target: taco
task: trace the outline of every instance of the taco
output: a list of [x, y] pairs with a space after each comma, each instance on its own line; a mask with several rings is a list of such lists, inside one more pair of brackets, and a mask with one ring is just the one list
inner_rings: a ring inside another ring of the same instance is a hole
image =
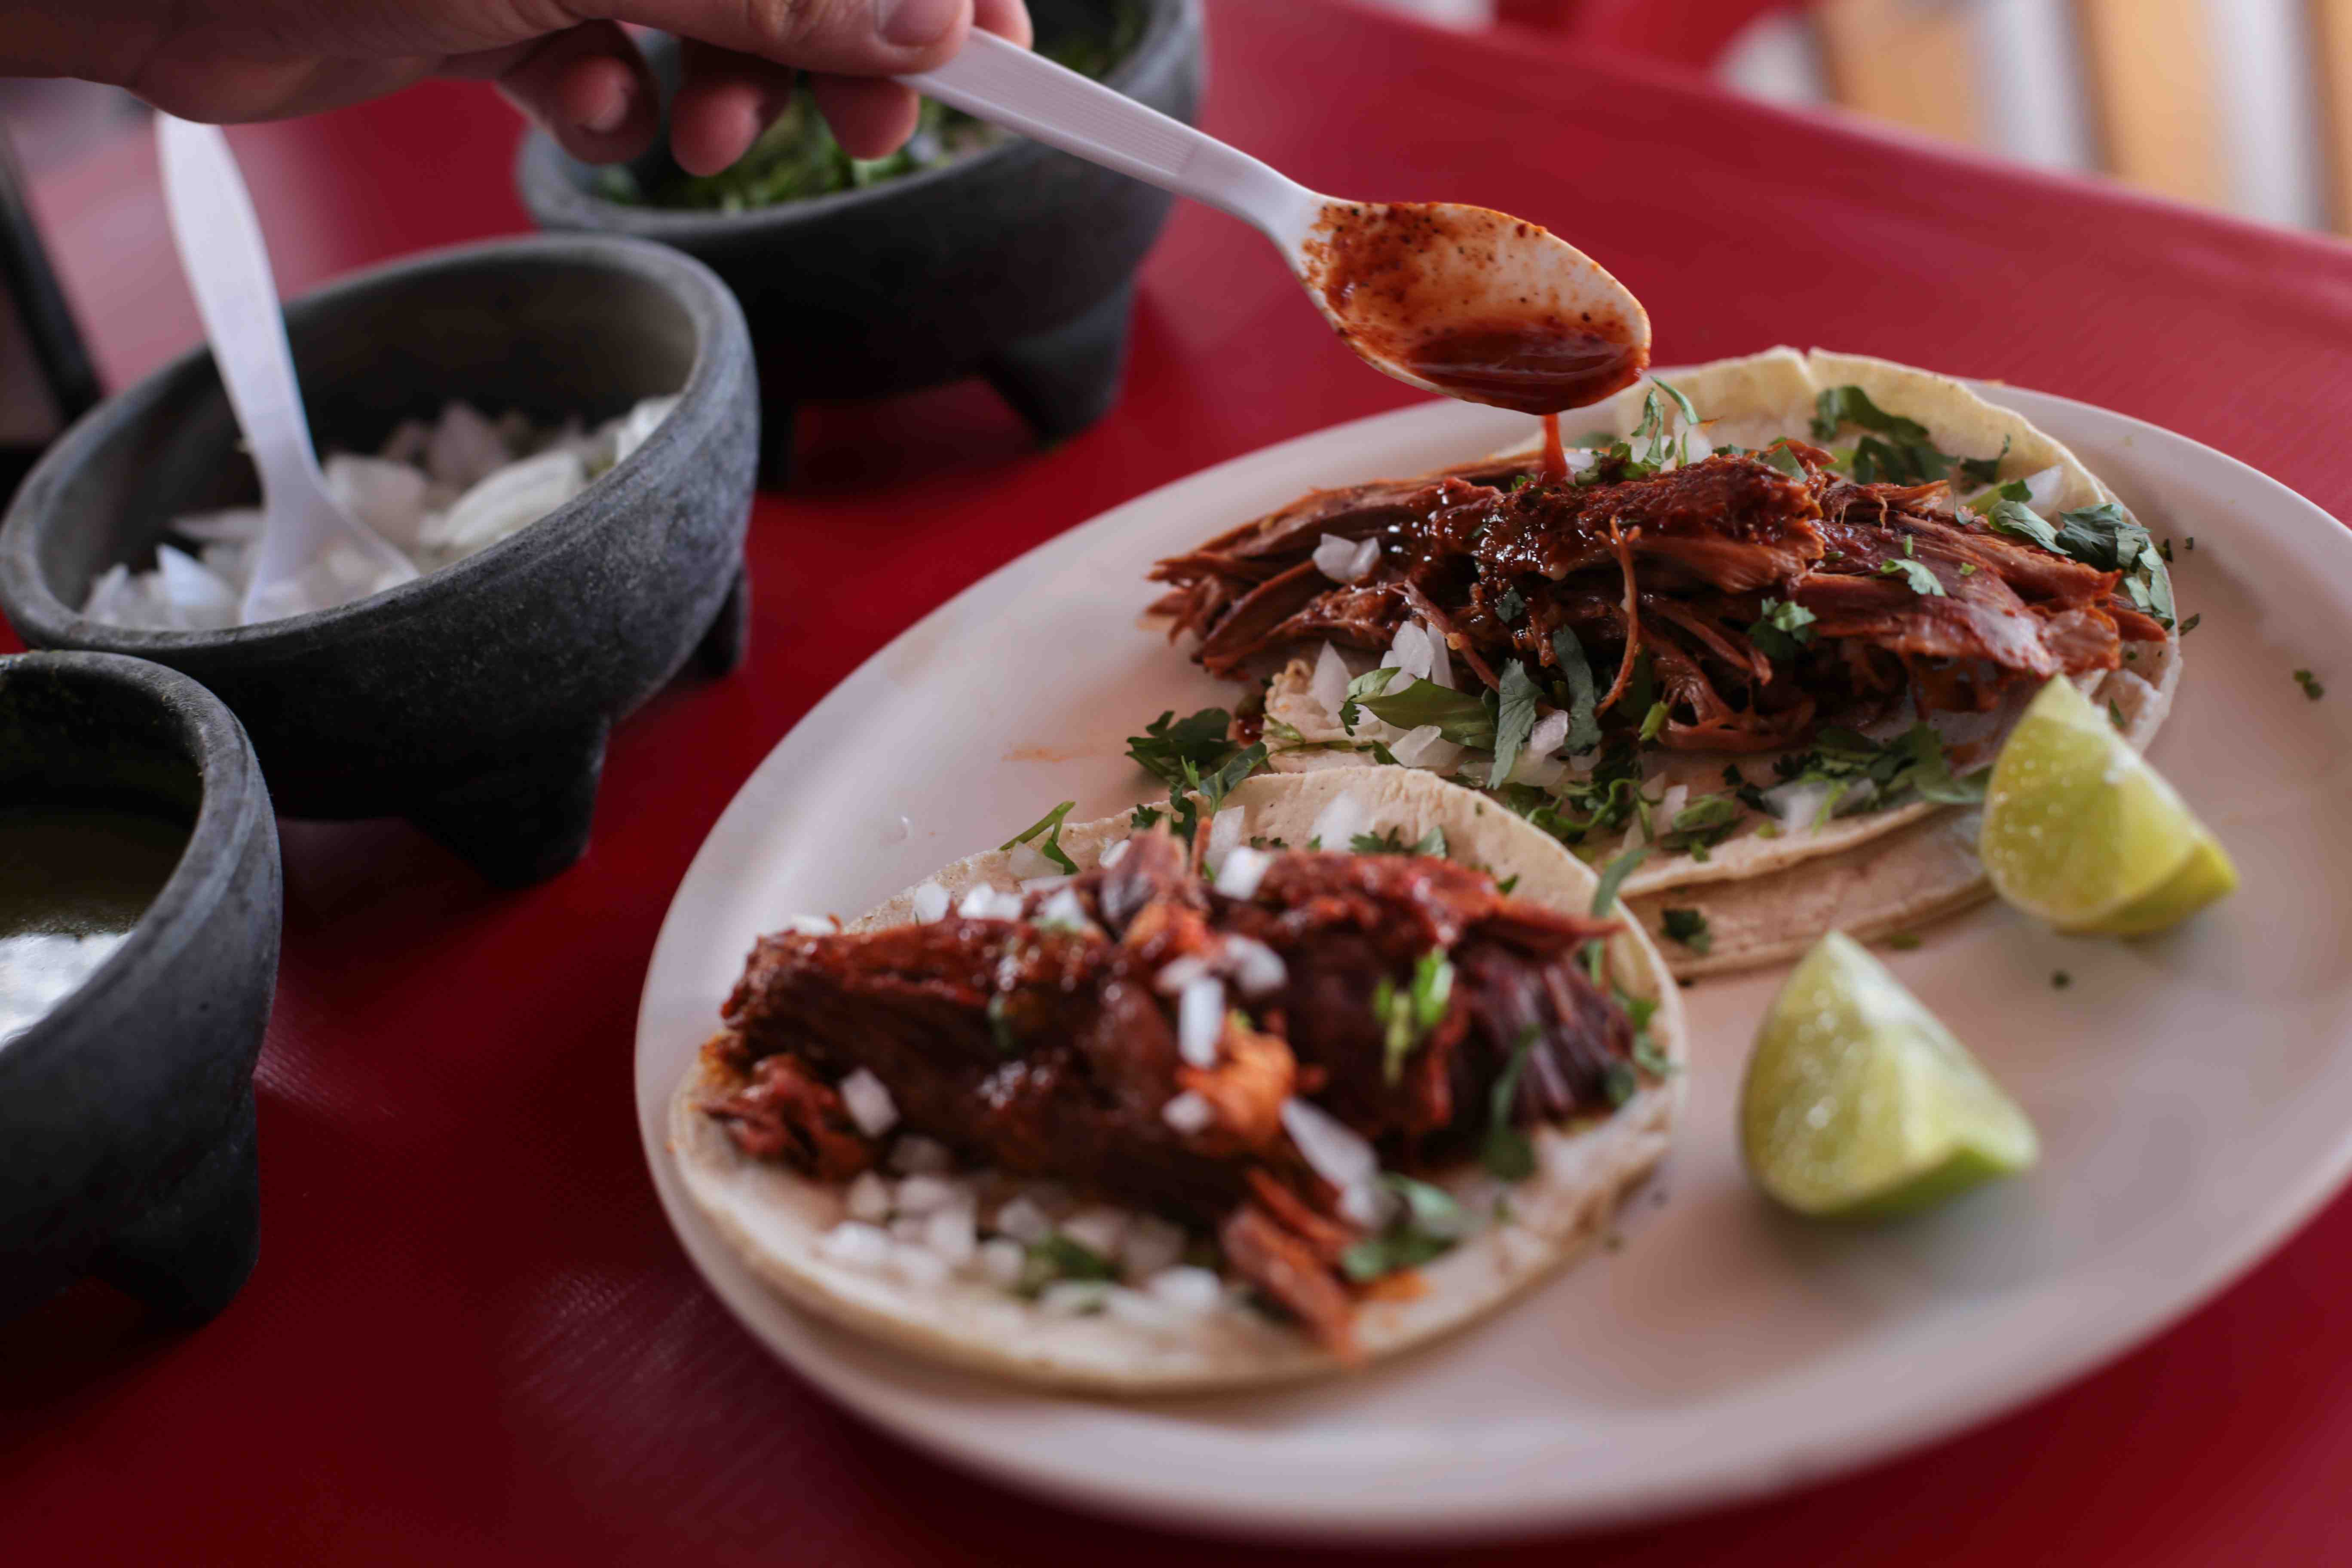
[[1042, 847], [1075, 871], [1022, 883], [1006, 851], [967, 858], [838, 931], [821, 920], [760, 941], [710, 1041], [672, 1099], [670, 1143], [691, 1196], [751, 1268], [800, 1306], [921, 1354], [1055, 1386], [1136, 1393], [1256, 1384], [1361, 1365], [1463, 1326], [1583, 1251], [1666, 1149], [1685, 1031], [1676, 987], [1637, 925], [1593, 917], [1594, 875], [1525, 820], [1427, 773], [1261, 775], [1241, 785], [1186, 837], [1129, 816], [1045, 831]]
[[1681, 976], [1763, 963], [1799, 951], [1832, 925], [1868, 936], [1972, 902], [1986, 891], [1965, 821], [2002, 740], [2035, 691], [2054, 676], [2076, 680], [2143, 746], [2164, 717], [2179, 674], [2179, 639], [2165, 553], [2108, 489], [2056, 440], [1949, 378], [1875, 359], [1783, 348], [1672, 374], [1576, 416], [1594, 426], [1552, 473], [1532, 447], [1423, 477], [1318, 492], [1156, 566], [1165, 611], [1209, 671], [1264, 685], [1234, 722], [1279, 772], [1400, 763], [1476, 786], [1598, 865], [1643, 852], [1624, 888]]

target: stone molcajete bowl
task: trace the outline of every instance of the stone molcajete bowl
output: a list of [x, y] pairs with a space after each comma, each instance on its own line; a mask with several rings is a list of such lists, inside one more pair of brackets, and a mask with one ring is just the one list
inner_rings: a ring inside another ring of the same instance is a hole
[[281, 902], [278, 845], [268, 795], [253, 752], [229, 710], [193, 681], [154, 664], [106, 655], [39, 653], [0, 658], [0, 805], [107, 805], [190, 826], [177, 866], [123, 943], [76, 990], [0, 1049], [0, 1317], [31, 1305], [84, 1274], [96, 1273], [179, 1321], [200, 1321], [219, 1310], [243, 1284], [257, 1254], [257, 1195], [252, 1072], [268, 1016], [278, 953]]
[[[596, 170], [570, 159], [543, 132], [531, 132], [517, 158], [519, 194], [542, 229], [624, 233], [664, 242], [709, 262], [741, 300], [757, 350], [763, 400], [763, 475], [776, 484], [789, 473], [793, 405], [807, 398], [874, 398], [980, 374], [1044, 437], [1067, 437], [1095, 422], [1115, 404], [1124, 366], [1136, 270], [1161, 227], [1173, 199], [1163, 192], [1026, 140], [1013, 139], [952, 163], [866, 187], [733, 214], [624, 204], [596, 195]], [[1141, 38], [1104, 79], [1118, 91], [1189, 123], [1197, 109], [1203, 70], [1200, 0], [1147, 0]], [[1088, 0], [1031, 0], [1040, 27], [1088, 6]]]
[[406, 816], [502, 884], [520, 884], [562, 870], [585, 849], [609, 725], [695, 659], [715, 674], [740, 658], [746, 593], [741, 559], [758, 446], [756, 386], [742, 317], [723, 284], [693, 259], [654, 245], [604, 237], [540, 237], [433, 252], [337, 282], [288, 306], [289, 337], [319, 446], [373, 452], [404, 416], [429, 418], [459, 396], [495, 416], [512, 407], [544, 424], [609, 418], [646, 397], [680, 393], [677, 408], [642, 447], [553, 513], [471, 558], [375, 596], [334, 609], [219, 632], [146, 631], [92, 621], [78, 613], [92, 580], [114, 562], [143, 562], [173, 516], [253, 503], [257, 486], [208, 353], [198, 351], [92, 411], [63, 436], [26, 480], [0, 528], [0, 605], [28, 645], [131, 653], [185, 671], [226, 701], [251, 737], [278, 810], [295, 817]]

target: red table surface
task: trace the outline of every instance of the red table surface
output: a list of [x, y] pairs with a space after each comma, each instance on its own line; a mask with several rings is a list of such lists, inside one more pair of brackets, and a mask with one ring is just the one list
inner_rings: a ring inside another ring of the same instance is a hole
[[[812, 420], [803, 484], [760, 501], [749, 544], [758, 605], [750, 664], [730, 680], [675, 688], [617, 732], [586, 861], [540, 889], [497, 893], [404, 825], [285, 825], [286, 952], [260, 1071], [264, 1253], [247, 1289], [212, 1326], [187, 1337], [154, 1333], [107, 1290], [84, 1285], [0, 1332], [0, 1554], [16, 1563], [637, 1561], [664, 1551], [709, 1561], [1191, 1563], [1201, 1543], [1062, 1511], [943, 1468], [833, 1407], [740, 1331], [693, 1275], [659, 1212], [640, 1158], [630, 1077], [637, 989], [671, 889], [740, 780], [824, 691], [919, 615], [1019, 552], [1143, 489], [1264, 444], [1400, 404], [1411, 395], [1347, 361], [1259, 241], [1217, 214], [1180, 210], [1146, 269], [1125, 402], [1093, 432], [1038, 453], [985, 393], [971, 386]], [[1618, 272], [1654, 310], [1662, 363], [1814, 342], [2050, 389], [2145, 416], [2233, 452], [2339, 512], [2352, 498], [2352, 250], [1739, 102], [1622, 60], [1571, 58], [1531, 34], [1458, 38], [1326, 3], [1215, 3], [1208, 127], [1327, 191], [1486, 202], [1556, 226]], [[1792, 1497], [1575, 1542], [1583, 1562], [2312, 1561], [2338, 1556], [2352, 1470], [2352, 1344], [2329, 1327], [2352, 1280], [2352, 1203], [2338, 1202], [2242, 1284], [2108, 1369], [1972, 1434]], [[513, 122], [484, 92], [436, 86], [372, 108], [236, 134], [289, 290], [380, 257], [522, 226], [507, 178]], [[47, 183], [38, 198], [107, 371], [118, 385], [196, 336], [152, 197], [152, 157], [135, 140]], [[1519, 1542], [1491, 1553], [1538, 1562], [1561, 1544]]]

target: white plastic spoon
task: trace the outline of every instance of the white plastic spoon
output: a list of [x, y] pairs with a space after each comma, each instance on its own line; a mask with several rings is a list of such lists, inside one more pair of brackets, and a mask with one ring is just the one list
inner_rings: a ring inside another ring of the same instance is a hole
[[417, 573], [404, 554], [337, 505], [326, 489], [309, 430], [267, 249], [245, 184], [221, 130], [158, 113], [157, 132], [164, 195], [174, 239], [227, 396], [259, 476], [264, 503], [264, 527], [253, 552], [251, 577], [240, 608], [240, 623], [253, 622], [273, 586], [291, 578], [336, 543], [360, 550], [373, 564], [405, 582]]
[[1584, 405], [1633, 383], [1647, 365], [1651, 329], [1641, 303], [1602, 268], [1542, 227], [1493, 210], [1453, 204], [1367, 204], [1312, 193], [1254, 158], [1041, 57], [987, 33], [974, 32], [961, 53], [937, 70], [901, 79], [925, 95], [1063, 151], [1223, 210], [1253, 225], [1274, 242], [1342, 339], [1374, 368], [1426, 390], [1540, 415]]

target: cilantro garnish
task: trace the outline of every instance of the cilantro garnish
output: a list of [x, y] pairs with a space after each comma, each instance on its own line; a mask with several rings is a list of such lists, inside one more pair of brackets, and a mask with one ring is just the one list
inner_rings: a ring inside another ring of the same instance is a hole
[[1638, 739], [1644, 743], [1654, 742], [1665, 727], [1670, 716], [1670, 705], [1665, 700], [1658, 700], [1650, 705], [1640, 726]]
[[2063, 553], [2055, 529], [2025, 503], [2022, 497], [2010, 499], [2005, 497], [1991, 507], [1986, 514], [1989, 526], [1996, 531], [2026, 539], [2053, 552]]
[[2201, 613], [2191, 615], [2180, 623], [2179, 628], [2179, 635], [2185, 637], [2201, 624]]
[[2175, 623], [2175, 607], [2168, 571], [2147, 530], [2130, 518], [2115, 501], [2061, 513], [2056, 532], [2057, 550], [2099, 570], [2124, 572], [2122, 587], [2136, 606], [2169, 629]]
[[1189, 762], [1199, 773], [1209, 773], [1222, 764], [1237, 749], [1227, 734], [1231, 718], [1224, 710], [1212, 708], [1179, 721], [1170, 710], [1146, 727], [1146, 735], [1129, 737], [1129, 755], [1164, 783], [1174, 784], [1183, 781], [1183, 764]]
[[1675, 814], [1660, 841], [1661, 847], [1692, 849], [1696, 858], [1705, 858], [1705, 850], [1727, 837], [1739, 817], [1738, 797], [1731, 793], [1706, 795], [1686, 805]]
[[1923, 596], [1946, 596], [1947, 591], [1929, 568], [1923, 563], [1907, 558], [1886, 560], [1878, 569], [1881, 574], [1901, 574], [1916, 595]]
[[1998, 479], [2000, 467], [2011, 447], [2011, 437], [2005, 434], [2000, 452], [1993, 458], [1985, 459], [1961, 459], [1957, 465], [1961, 476], [1979, 484], [1990, 484]]
[[1826, 442], [1834, 438], [1843, 426], [1850, 424], [1906, 442], [1926, 442], [1929, 437], [1926, 427], [1912, 420], [1879, 410], [1863, 388], [1850, 384], [1823, 390], [1818, 396], [1811, 431], [1817, 441]]
[[1522, 1033], [1502, 1074], [1498, 1077], [1490, 1097], [1488, 1130], [1481, 1150], [1481, 1162], [1486, 1171], [1500, 1179], [1514, 1182], [1522, 1180], [1533, 1173], [1536, 1163], [1530, 1139], [1513, 1123], [1518, 1085], [1529, 1053], [1538, 1035], [1538, 1026], [1528, 1025]]
[[[1201, 822], [1217, 814], [1229, 792], [1267, 765], [1267, 750], [1263, 741], [1234, 753], [1215, 770], [1202, 776], [1190, 756], [1181, 760], [1181, 778], [1171, 787], [1170, 805], [1172, 829], [1189, 844], [1197, 842]], [[1200, 805], [1192, 797], [1200, 796]]]
[[1048, 1285], [1063, 1279], [1115, 1282], [1119, 1277], [1118, 1268], [1092, 1248], [1055, 1230], [1027, 1247], [1017, 1287], [1020, 1294], [1034, 1299]]
[[1807, 472], [1803, 464], [1785, 444], [1777, 443], [1756, 455], [1765, 463], [1790, 477], [1801, 480], [1807, 479]]
[[1496, 883], [1497, 893], [1508, 897], [1515, 889], [1520, 879], [1520, 874], [1515, 873], [1508, 878]]
[[1601, 738], [1597, 717], [1597, 684], [1574, 631], [1564, 624], [1552, 634], [1552, 652], [1565, 683], [1570, 716], [1569, 731], [1559, 750], [1570, 755], [1580, 755], [1599, 747]]
[[1357, 1241], [1341, 1255], [1340, 1267], [1349, 1279], [1360, 1283], [1424, 1263], [1451, 1249], [1467, 1231], [1470, 1224], [1454, 1198], [1442, 1188], [1393, 1173], [1382, 1173], [1381, 1182], [1402, 1199], [1398, 1215], [1381, 1234]]
[[[1936, 804], [1972, 804], [1983, 799], [1986, 772], [1958, 778], [1951, 773], [1939, 735], [1923, 721], [1882, 745], [1851, 730], [1832, 727], [1818, 733], [1813, 750], [1776, 759], [1774, 771], [1783, 782], [1812, 782], [1852, 786], [1866, 778], [1876, 789], [1875, 804], [1889, 806], [1907, 794]], [[1834, 797], [1824, 809], [1834, 812]]]
[[1515, 587], [1507, 587], [1496, 601], [1496, 614], [1507, 623], [1516, 622], [1526, 613], [1525, 600]]
[[1360, 834], [1353, 837], [1349, 847], [1357, 854], [1388, 854], [1442, 858], [1447, 854], [1447, 845], [1442, 827], [1433, 827], [1420, 839], [1411, 844], [1403, 841], [1401, 828], [1391, 827], [1385, 835]]
[[1780, 663], [1793, 663], [1801, 647], [1812, 640], [1817, 615], [1794, 603], [1768, 597], [1762, 601], [1760, 617], [1748, 627], [1748, 636], [1769, 658]]
[[1159, 822], [1163, 814], [1159, 808], [1145, 805], [1138, 805], [1130, 813], [1130, 828], [1138, 832], [1145, 831]]
[[2325, 689], [2309, 669], [2294, 669], [2293, 677], [2308, 700], [2317, 701], [2325, 695]]
[[1601, 872], [1590, 911], [1595, 919], [1607, 918], [1615, 903], [1619, 888], [1648, 855], [1648, 846], [1641, 846], [1626, 851], [1616, 858]]
[[2072, 984], [2072, 975], [2063, 970], [2053, 972], [2052, 982], [2053, 988], [2063, 990]]
[[1897, 951], [1910, 951], [1918, 949], [1922, 944], [1922, 939], [1914, 932], [1895, 932], [1885, 938], [1885, 944], [1891, 949]]
[[1454, 969], [1443, 948], [1433, 948], [1417, 962], [1411, 984], [1402, 992], [1385, 975], [1377, 983], [1372, 1000], [1372, 1012], [1384, 1032], [1383, 1078], [1391, 1085], [1400, 1081], [1407, 1057], [1445, 1016], [1454, 983]]
[[1881, 410], [1860, 386], [1846, 385], [1823, 390], [1817, 399], [1811, 430], [1816, 441], [1832, 441], [1843, 426], [1851, 425], [1869, 432], [1857, 442], [1850, 466], [1853, 478], [1861, 483], [1885, 482], [1917, 484], [1951, 478], [1955, 472], [1979, 484], [1994, 480], [2008, 447], [2005, 442], [2001, 456], [1990, 459], [1958, 459], [1934, 447], [1926, 427], [1916, 421]]
[[1514, 659], [1506, 662], [1499, 682], [1498, 705], [1494, 726], [1493, 760], [1486, 781], [1487, 788], [1499, 787], [1508, 777], [1535, 723], [1538, 689], [1521, 661]]
[[1063, 802], [1029, 827], [999, 847], [1001, 852], [1008, 851], [1044, 834], [1045, 839], [1040, 847], [1042, 854], [1066, 875], [1076, 875], [1079, 868], [1059, 845], [1058, 836], [1063, 821], [1076, 805], [1075, 800]]
[[1486, 696], [1444, 688], [1430, 680], [1415, 679], [1401, 689], [1389, 689], [1387, 680], [1359, 694], [1356, 688], [1364, 686], [1376, 675], [1394, 676], [1393, 668], [1370, 673], [1351, 684], [1347, 706], [1360, 706], [1391, 727], [1407, 731], [1431, 724], [1438, 726], [1445, 740], [1481, 750], [1492, 749], [1496, 740], [1496, 713]]
[[1712, 939], [1703, 910], [1688, 908], [1666, 908], [1662, 910], [1663, 931], [1668, 938], [1701, 955], [1705, 955], [1710, 951]]
[[1494, 799], [1565, 844], [1578, 845], [1592, 833], [1612, 831], [1625, 826], [1641, 807], [1638, 758], [1633, 745], [1621, 741], [1611, 745], [1585, 780], [1567, 784], [1556, 796], [1530, 784], [1507, 784], [1491, 793]]

